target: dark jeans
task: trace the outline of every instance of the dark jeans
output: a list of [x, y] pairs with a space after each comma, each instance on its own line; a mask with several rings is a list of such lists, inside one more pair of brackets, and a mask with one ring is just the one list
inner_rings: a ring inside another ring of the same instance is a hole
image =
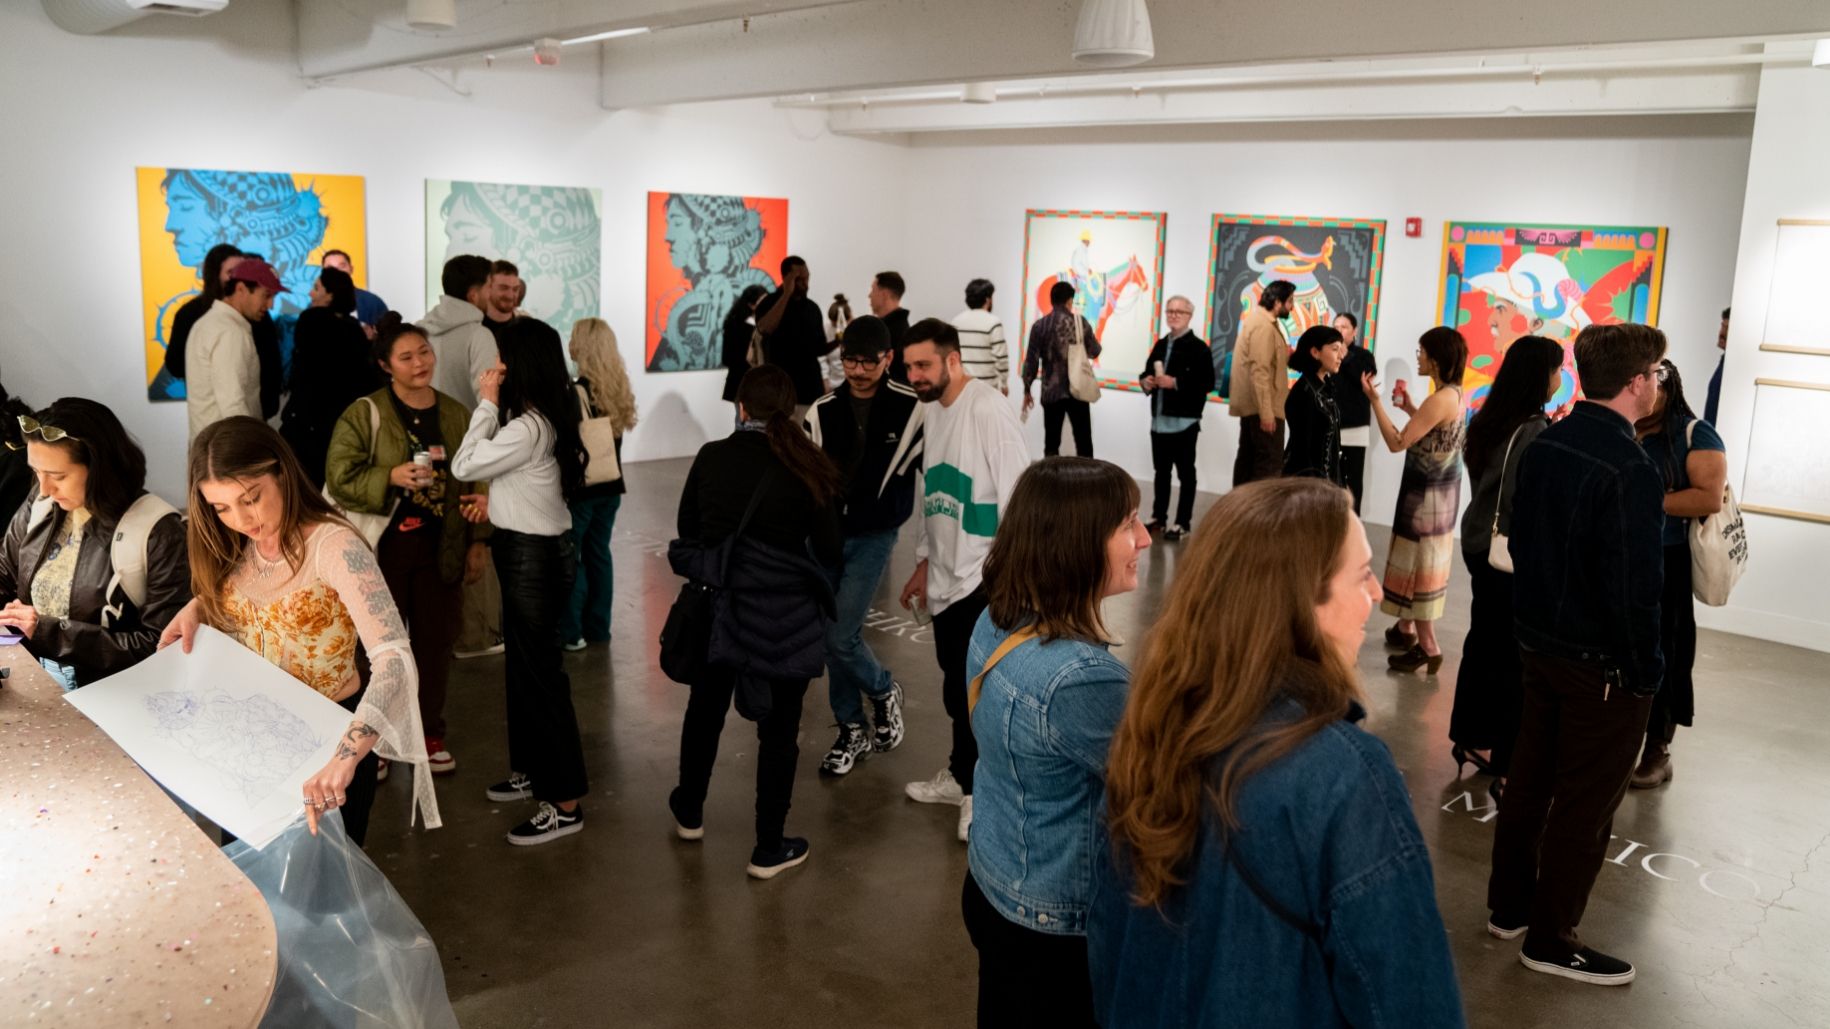
[[559, 620], [572, 587], [577, 564], [569, 535], [547, 536], [525, 534], [497, 527], [491, 538], [491, 548], [503, 595], [502, 623], [506, 653], [507, 716], [510, 767], [530, 777], [535, 798], [554, 803], [577, 800], [589, 792], [579, 727], [562, 658]]
[[1058, 401], [1042, 403], [1044, 418], [1045, 446], [1045, 456], [1057, 456], [1060, 452], [1064, 417], [1071, 421], [1076, 453], [1082, 457], [1094, 457], [1090, 413], [1091, 405], [1086, 402], [1069, 397]]
[[572, 524], [571, 537], [578, 559], [578, 570], [560, 629], [562, 641], [571, 642], [582, 638], [589, 642], [605, 642], [611, 638], [611, 609], [614, 581], [610, 542], [622, 494], [578, 500], [571, 505]]
[[[762, 850], [775, 850], [781, 845], [790, 804], [799, 750], [797, 739], [807, 680], [778, 680], [770, 683], [772, 699], [771, 713], [757, 724], [758, 743], [755, 814], [756, 847]], [[689, 815], [702, 813], [725, 720], [733, 699], [736, 678], [728, 669], [711, 668], [702, 682], [692, 684], [681, 733], [679, 785], [673, 798], [677, 807]]]
[[1527, 650], [1522, 653], [1524, 696], [1521, 726], [1496, 830], [1487, 905], [1503, 924], [1530, 923], [1527, 945], [1543, 957], [1573, 953], [1581, 944], [1576, 931], [1610, 840], [1612, 818], [1626, 791], [1640, 748], [1652, 699], [1606, 684], [1603, 665], [1562, 659]]
[[453, 650], [462, 624], [463, 587], [461, 581], [446, 583], [440, 570], [441, 532], [436, 523], [411, 533], [385, 532], [379, 544], [377, 562], [408, 631], [411, 649], [419, 677], [419, 702], [425, 737], [442, 740], [446, 732], [444, 713]]
[[1172, 469], [1180, 481], [1180, 491], [1175, 525], [1191, 527], [1197, 488], [1197, 478], [1195, 461], [1200, 429], [1196, 426], [1177, 433], [1151, 433], [1152, 454], [1154, 467], [1152, 520], [1158, 522], [1167, 521]]
[[1086, 936], [1045, 934], [1007, 920], [993, 907], [968, 871], [963, 888], [962, 911], [969, 936], [979, 955], [977, 1023], [982, 1029], [1044, 1025], [1050, 1029], [1095, 1028]]
[[1342, 446], [1341, 451], [1341, 467], [1345, 483], [1353, 497], [1353, 507], [1356, 514], [1360, 513], [1364, 484], [1364, 467], [1367, 448], [1359, 446]]
[[1468, 749], [1491, 749], [1491, 761], [1498, 775], [1507, 775], [1518, 733], [1523, 701], [1522, 695], [1520, 650], [1513, 629], [1513, 575], [1493, 569], [1487, 562], [1485, 553], [1464, 553], [1464, 561], [1469, 570], [1473, 595], [1470, 611], [1470, 624], [1456, 681], [1449, 735], [1451, 740]]
[[1677, 726], [1692, 726], [1694, 714], [1694, 691], [1693, 674], [1697, 645], [1697, 630], [1690, 548], [1686, 543], [1665, 546], [1665, 575], [1661, 606], [1660, 642], [1665, 658], [1665, 679], [1654, 699], [1646, 732], [1646, 753], [1653, 753], [1673, 740]]
[[1256, 415], [1238, 418], [1240, 435], [1233, 476], [1233, 486], [1237, 487], [1253, 481], [1281, 477], [1284, 460], [1286, 426], [1284, 420], [1278, 419], [1272, 432], [1264, 432]]
[[977, 621], [989, 603], [982, 587], [934, 615], [932, 625], [937, 660], [943, 673], [943, 705], [952, 722], [952, 747], [949, 760], [949, 769], [965, 794], [969, 796], [973, 793], [973, 775], [979, 750], [971, 726], [968, 698], [969, 681], [966, 672], [969, 642]]

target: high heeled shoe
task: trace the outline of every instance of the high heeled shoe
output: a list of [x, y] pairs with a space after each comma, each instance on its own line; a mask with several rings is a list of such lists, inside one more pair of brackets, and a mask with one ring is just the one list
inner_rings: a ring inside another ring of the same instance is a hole
[[1428, 655], [1419, 644], [1411, 647], [1403, 653], [1391, 655], [1388, 659], [1389, 668], [1396, 671], [1413, 672], [1417, 669], [1427, 667], [1428, 673], [1433, 676], [1439, 671], [1443, 661], [1443, 654]]
[[1395, 623], [1385, 631], [1384, 638], [1387, 646], [1394, 649], [1407, 650], [1417, 646], [1419, 642], [1416, 634], [1402, 631]]
[[1458, 779], [1462, 777], [1462, 768], [1471, 763], [1476, 769], [1478, 774], [1494, 775], [1494, 768], [1489, 759], [1481, 757], [1477, 752], [1465, 748], [1459, 744], [1452, 744], [1451, 757], [1457, 762], [1457, 775]]

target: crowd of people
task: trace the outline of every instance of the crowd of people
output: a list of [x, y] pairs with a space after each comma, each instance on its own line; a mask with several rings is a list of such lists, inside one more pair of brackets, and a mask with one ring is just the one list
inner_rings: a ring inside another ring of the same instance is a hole
[[[1498, 813], [1486, 928], [1532, 969], [1596, 984], [1629, 982], [1633, 965], [1588, 946], [1576, 929], [1622, 796], [1670, 781], [1675, 727], [1692, 724], [1696, 634], [1686, 522], [1719, 510], [1727, 471], [1722, 438], [1690, 409], [1659, 330], [1634, 324], [1585, 327], [1571, 345], [1586, 399], [1547, 416], [1567, 364], [1562, 344], [1531, 335], [1511, 345], [1473, 416], [1460, 384], [1468, 350], [1455, 328], [1429, 328], [1417, 342], [1421, 400], [1400, 380], [1386, 395], [1349, 314], [1285, 340], [1294, 287], [1273, 281], [1241, 322], [1230, 409], [1241, 425], [1233, 488], [1195, 525], [1195, 448], [1216, 372], [1187, 297], [1168, 298], [1165, 331], [1141, 370], [1156, 474], [1148, 518], [1135, 480], [1093, 454], [1089, 403], [1075, 395], [1074, 362], [1101, 352], [1069, 289], [1032, 328], [1019, 373], [1025, 415], [1041, 382], [1046, 455], [1032, 462], [1009, 386], [1012, 368], [988, 280], [971, 280], [958, 317], [913, 319], [898, 272], [873, 276], [867, 316], [810, 300], [807, 262], [789, 256], [778, 289], [747, 288], [726, 316], [722, 344], [735, 429], [697, 452], [679, 500], [673, 562], [691, 596], [717, 596], [703, 656], [691, 663], [671, 811], [678, 838], [701, 840], [719, 740], [731, 706], [757, 727], [753, 878], [771, 879], [809, 859], [811, 841], [788, 833], [806, 691], [824, 673], [838, 734], [818, 769], [837, 778], [905, 740], [904, 685], [861, 635], [902, 532], [913, 518], [915, 569], [896, 596], [931, 631], [952, 738], [947, 766], [905, 788], [909, 800], [955, 807], [968, 861], [960, 914], [980, 957], [979, 1024], [1462, 1024], [1459, 992], [1423, 840], [1390, 750], [1366, 730], [1356, 663], [1375, 606], [1397, 620], [1384, 632], [1393, 671], [1437, 673], [1457, 527], [1474, 594], [1449, 733], [1453, 759], [1489, 775]], [[7, 396], [0, 501], [14, 511], [0, 547], [0, 627], [24, 636], [52, 676], [74, 690], [213, 626], [352, 713], [344, 738], [300, 798], [311, 825], [335, 810], [358, 845], [390, 762], [413, 768], [412, 817], [440, 825], [433, 776], [455, 770], [444, 706], [454, 657], [502, 652], [508, 763], [489, 800], [536, 802], [505, 840], [537, 846], [583, 831], [589, 775], [563, 653], [609, 642], [614, 585], [609, 540], [624, 492], [620, 445], [638, 413], [613, 330], [594, 317], [559, 331], [522, 311], [516, 267], [468, 255], [447, 261], [434, 310], [408, 323], [327, 258], [279, 385], [261, 337], [281, 281], [260, 257], [217, 247], [172, 339], [191, 424], [185, 512], [145, 491], [145, 454], [113, 411], [78, 397], [35, 410]], [[1137, 588], [1139, 556], [1157, 540], [1185, 542], [1167, 593], [1129, 663], [1116, 659], [1101, 604]], [[1405, 462], [1382, 576], [1358, 514], [1372, 434]], [[1078, 456], [1057, 454], [1070, 425]]]

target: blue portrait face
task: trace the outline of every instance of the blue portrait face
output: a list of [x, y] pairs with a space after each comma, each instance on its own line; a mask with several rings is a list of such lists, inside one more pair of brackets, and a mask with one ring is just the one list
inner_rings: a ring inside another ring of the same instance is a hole
[[200, 268], [209, 248], [222, 241], [222, 228], [210, 214], [205, 199], [182, 178], [176, 178], [169, 185], [166, 196], [168, 211], [164, 229], [172, 235], [175, 251], [181, 263], [187, 267]]
[[664, 238], [669, 246], [669, 257], [674, 266], [689, 277], [705, 270], [700, 267], [698, 233], [691, 216], [682, 205], [671, 200], [667, 207], [667, 224]]

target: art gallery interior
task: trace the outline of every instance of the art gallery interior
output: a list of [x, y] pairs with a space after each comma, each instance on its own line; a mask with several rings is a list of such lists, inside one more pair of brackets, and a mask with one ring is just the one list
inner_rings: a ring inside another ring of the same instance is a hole
[[[1361, 658], [1372, 731], [1388, 743], [1413, 793], [1472, 1026], [1830, 1025], [1830, 973], [1825, 973], [1830, 718], [1830, 322], [1820, 312], [1830, 243], [1830, 7], [1817, 0], [1537, 3], [1327, 0], [1286, 9], [1184, 0], [1149, 0], [1154, 56], [1126, 67], [1075, 60], [1077, 3], [1049, 0], [389, 0], [20, 0], [0, 6], [0, 225], [0, 379], [35, 406], [73, 393], [106, 402], [147, 449], [150, 488], [178, 504], [185, 495], [186, 405], [148, 399], [148, 254], [171, 261], [169, 230], [144, 218], [163, 169], [230, 169], [361, 180], [337, 217], [360, 219], [355, 279], [411, 319], [424, 312], [445, 244], [434, 214], [456, 183], [530, 184], [591, 190], [600, 221], [595, 308], [617, 333], [641, 414], [622, 451], [629, 489], [616, 530], [615, 642], [567, 656], [593, 780], [591, 831], [530, 853], [501, 846], [502, 817], [482, 793], [504, 761], [500, 657], [458, 663], [449, 706], [463, 769], [438, 781], [444, 828], [407, 830], [408, 784], [383, 784], [367, 849], [437, 944], [452, 1007], [463, 1026], [970, 1025], [977, 964], [959, 916], [965, 853], [940, 812], [905, 802], [901, 786], [944, 763], [947, 733], [930, 639], [895, 603], [914, 560], [911, 530], [890, 563], [868, 639], [909, 690], [909, 743], [834, 781], [813, 768], [830, 735], [820, 684], [807, 704], [793, 819], [815, 843], [807, 868], [775, 883], [745, 881], [741, 830], [692, 850], [673, 838], [667, 806], [686, 694], [656, 668], [656, 636], [680, 583], [664, 559], [689, 458], [732, 426], [722, 370], [647, 370], [656, 193], [783, 199], [785, 250], [806, 257], [817, 302], [843, 291], [861, 315], [874, 272], [900, 271], [914, 317], [956, 315], [968, 279], [992, 279], [1015, 361], [1022, 329], [1030, 211], [1161, 212], [1164, 233], [1155, 298], [1192, 297], [1197, 330], [1209, 323], [1216, 214], [1383, 222], [1376, 355], [1385, 380], [1415, 376], [1413, 341], [1441, 320], [1446, 230], [1453, 223], [1663, 228], [1655, 317], [1696, 401], [1715, 367], [1719, 313], [1732, 306], [1718, 422], [1753, 559], [1726, 607], [1699, 607], [1698, 716], [1668, 787], [1627, 797], [1585, 921], [1635, 953], [1640, 977], [1628, 990], [1593, 990], [1528, 974], [1482, 930], [1493, 809], [1447, 755], [1452, 676], [1390, 676], [1373, 640]], [[42, 984], [76, 982], [28, 931], [38, 912], [0, 900], [0, 1024], [59, 1024]], [[1147, 482], [1153, 473], [1144, 395], [1110, 388], [1093, 410], [1095, 452]], [[735, 718], [726, 730], [707, 821], [748, 827], [753, 737]], [[1112, 604], [1119, 633], [1141, 638], [1176, 568], [1173, 544], [1145, 553], [1142, 590]], [[1225, 492], [1237, 439], [1236, 420], [1220, 402], [1205, 415], [1197, 463], [1204, 491]], [[99, 1025], [228, 1024], [200, 1007], [93, 1008], [77, 989], [68, 1017]], [[1364, 509], [1376, 552], [1388, 539], [1403, 457], [1374, 450]], [[38, 800], [0, 780], [0, 853], [24, 863]], [[1467, 578], [1458, 565], [1442, 630], [1451, 658], [1467, 623]], [[0, 699], [0, 729], [24, 742], [34, 732]], [[1023, 423], [1038, 458], [1043, 422]]]

